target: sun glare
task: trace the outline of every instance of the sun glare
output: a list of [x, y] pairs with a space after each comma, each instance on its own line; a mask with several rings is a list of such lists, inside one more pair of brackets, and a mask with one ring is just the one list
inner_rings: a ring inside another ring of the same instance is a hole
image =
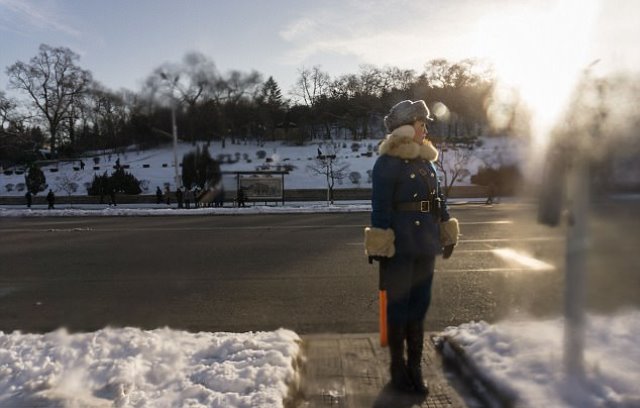
[[592, 36], [600, 0], [568, 0], [558, 1], [531, 2], [529, 8], [522, 3], [493, 14], [479, 22], [476, 36], [478, 52], [494, 63], [499, 84], [493, 97], [493, 106], [487, 108], [498, 126], [503, 120], [496, 106], [507, 105], [518, 95], [532, 114], [532, 151], [544, 151], [550, 130], [560, 117], [577, 82], [593, 56], [589, 55]]

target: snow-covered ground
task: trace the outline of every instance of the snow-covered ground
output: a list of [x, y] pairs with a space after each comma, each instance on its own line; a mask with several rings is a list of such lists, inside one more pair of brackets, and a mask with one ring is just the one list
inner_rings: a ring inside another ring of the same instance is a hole
[[297, 376], [296, 369], [300, 339], [294, 332], [282, 329], [273, 332], [237, 333], [190, 333], [166, 328], [147, 331], [134, 328], [106, 328], [95, 332], [70, 334], [63, 329], [45, 334], [0, 333], [0, 407], [58, 406], [83, 408], [96, 407], [187, 407], [218, 408], [241, 407], [283, 407], [291, 385], [295, 387]]
[[[49, 164], [42, 166], [48, 185], [56, 195], [86, 195], [87, 188], [96, 174], [112, 173], [117, 160], [142, 183], [143, 194], [153, 194], [158, 186], [164, 191], [164, 186], [168, 184], [171, 190], [175, 192], [175, 171], [172, 144], [143, 151], [134, 150], [119, 154], [97, 153], [76, 160]], [[260, 147], [255, 142], [236, 144], [226, 143], [224, 149], [220, 142], [212, 142], [209, 146], [209, 152], [214, 159], [222, 155], [221, 171], [231, 171], [284, 170], [286, 165], [292, 167], [290, 173], [284, 177], [284, 186], [288, 189], [311, 189], [326, 188], [325, 176], [313, 174], [307, 166], [313, 165], [319, 146], [326, 155], [328, 150], [318, 142], [300, 146], [287, 145], [280, 142], [266, 142]], [[375, 149], [380, 140], [369, 139], [357, 142], [357, 147], [352, 141], [338, 140], [339, 149], [336, 155], [339, 162], [350, 165], [346, 174], [354, 173], [353, 180], [348, 176], [344, 180], [336, 182], [335, 188], [370, 188], [371, 184], [369, 174], [377, 157]], [[502, 138], [483, 138], [483, 146], [475, 148], [472, 158], [466, 167], [474, 175], [485, 160], [511, 163], [524, 153], [518, 140]], [[24, 168], [11, 168], [0, 171], [0, 196], [21, 196], [26, 194]], [[197, 149], [192, 143], [179, 142], [177, 150], [178, 161], [181, 162], [184, 155]], [[223, 179], [225, 190], [236, 191], [236, 180], [234, 175], [226, 175]], [[470, 177], [466, 176], [456, 185], [470, 185]], [[76, 191], [67, 191], [63, 186], [77, 185]], [[84, 170], [80, 170], [80, 159], [86, 164]], [[266, 157], [260, 159], [257, 155], [261, 150]], [[445, 153], [445, 158], [453, 156]], [[10, 171], [10, 176], [4, 173]]]
[[462, 347], [476, 369], [504, 394], [516, 397], [518, 407], [588, 408], [605, 407], [640, 407], [640, 389], [637, 384], [640, 377], [640, 310], [620, 312], [617, 316], [588, 316], [585, 331], [585, 381], [580, 382], [565, 375], [563, 364], [563, 347], [564, 323], [563, 319], [540, 321], [507, 320], [493, 325], [483, 322], [473, 322], [449, 328], [442, 334], [451, 337]]
[[312, 203], [289, 203], [277, 206], [268, 206], [254, 205], [246, 207], [196, 208], [188, 209], [167, 208], [165, 204], [157, 205], [152, 204], [138, 205], [131, 205], [111, 207], [106, 205], [91, 205], [73, 206], [69, 205], [59, 206], [52, 210], [47, 210], [46, 206], [40, 205], [38, 209], [28, 209], [23, 206], [8, 206], [0, 207], [0, 217], [62, 217], [71, 216], [75, 217], [82, 216], [183, 216], [269, 214], [309, 213], [364, 212], [371, 212], [371, 205], [367, 202], [342, 202], [330, 206], [325, 203]]

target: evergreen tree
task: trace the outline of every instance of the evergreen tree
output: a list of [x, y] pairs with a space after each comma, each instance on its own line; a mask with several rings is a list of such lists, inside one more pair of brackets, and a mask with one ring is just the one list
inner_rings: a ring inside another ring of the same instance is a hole
[[122, 167], [118, 167], [109, 179], [109, 187], [113, 189], [117, 192], [122, 192], [126, 194], [141, 194], [140, 182], [136, 179], [134, 175], [125, 171]]
[[263, 103], [271, 107], [278, 108], [282, 107], [284, 103], [281, 90], [279, 86], [271, 75], [264, 84], [262, 89], [260, 98]]
[[187, 189], [191, 189], [196, 183], [196, 159], [200, 151], [199, 146], [196, 151], [189, 152], [184, 155], [182, 161], [182, 183]]
[[219, 162], [215, 160], [211, 157], [209, 152], [206, 148], [202, 150], [198, 147], [196, 150], [183, 155], [182, 180], [185, 187], [190, 188], [195, 185], [201, 188], [211, 187], [217, 184], [221, 178], [221, 172]]
[[41, 169], [36, 165], [32, 164], [25, 175], [25, 181], [27, 188], [32, 194], [36, 194], [40, 192], [45, 190], [47, 186], [45, 176]]

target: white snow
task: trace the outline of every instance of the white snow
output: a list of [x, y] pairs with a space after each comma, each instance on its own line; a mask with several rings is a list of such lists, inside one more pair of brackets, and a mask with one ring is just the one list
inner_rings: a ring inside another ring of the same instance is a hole
[[299, 351], [299, 337], [292, 331], [281, 329], [271, 332], [227, 333], [192, 333], [165, 328], [148, 331], [132, 328], [106, 328], [95, 332], [71, 334], [62, 329], [46, 334], [0, 333], [0, 407], [27, 406], [110, 407], [282, 407], [290, 385], [296, 382], [295, 364]]
[[168, 216], [207, 215], [271, 214], [306, 213], [366, 212], [371, 212], [371, 206], [369, 202], [352, 203], [346, 202], [330, 205], [326, 203], [309, 202], [307, 203], [289, 203], [285, 205], [271, 206], [253, 205], [246, 207], [195, 208], [187, 209], [167, 208], [165, 204], [157, 205], [150, 204], [142, 205], [126, 204], [114, 207], [103, 205], [56, 205], [56, 209], [47, 210], [45, 205], [39, 205], [40, 209], [27, 209], [23, 206], [8, 206], [0, 207], [0, 217], [40, 217], [91, 216]]
[[[153, 194], [158, 186], [164, 191], [165, 184], [169, 184], [171, 191], [175, 191], [175, 171], [172, 144], [148, 150], [132, 150], [122, 153], [96, 153], [71, 161], [53, 163], [41, 166], [49, 186], [57, 196], [76, 195], [86, 195], [86, 185], [92, 182], [94, 175], [111, 174], [117, 160], [141, 182], [142, 194]], [[327, 188], [324, 175], [314, 175], [307, 167], [313, 164], [321, 142], [317, 141], [301, 146], [288, 145], [281, 142], [266, 142], [261, 147], [254, 142], [235, 144], [227, 143], [223, 149], [221, 142], [210, 142], [209, 151], [213, 159], [225, 154], [225, 161], [221, 165], [221, 171], [255, 171], [259, 168], [266, 170], [283, 170], [285, 166], [294, 166], [288, 175], [283, 176], [285, 189], [318, 189]], [[336, 181], [335, 189], [354, 188], [371, 188], [369, 174], [377, 157], [375, 152], [368, 156], [369, 152], [374, 150], [381, 139], [368, 139], [357, 142], [357, 147], [352, 148], [353, 140], [335, 140], [340, 146], [337, 157], [342, 163], [349, 164], [347, 174], [358, 173], [360, 178], [355, 184], [348, 176], [343, 180]], [[472, 175], [484, 162], [510, 164], [523, 154], [523, 146], [520, 140], [504, 138], [483, 138], [483, 147], [475, 148], [473, 156], [466, 167]], [[24, 173], [16, 175], [15, 170], [25, 171], [19, 168], [5, 169], [14, 172], [11, 176], [0, 172], [0, 196], [23, 196], [26, 192]], [[178, 160], [182, 162], [182, 157], [187, 153], [196, 150], [196, 146], [186, 142], [179, 142], [177, 149]], [[236, 191], [236, 175], [227, 175], [222, 179], [226, 191]], [[469, 175], [456, 183], [458, 185], [470, 185]], [[66, 191], [64, 185], [77, 184], [76, 192]], [[266, 158], [259, 159], [256, 152], [263, 150]], [[86, 164], [84, 170], [79, 169], [80, 159]], [[232, 163], [225, 162], [229, 158], [237, 162]], [[199, 143], [200, 148], [204, 148], [204, 143]], [[94, 157], [98, 162], [94, 164]]]
[[589, 315], [587, 321], [585, 343], [585, 381], [581, 382], [566, 375], [563, 365], [563, 344], [564, 320], [559, 318], [545, 321], [509, 319], [492, 325], [483, 321], [469, 323], [446, 329], [442, 334], [451, 337], [462, 346], [467, 356], [481, 373], [505, 394], [518, 396], [518, 407], [552, 407], [556, 408], [571, 407], [587, 408], [604, 407], [640, 407], [640, 390], [637, 383], [640, 378], [640, 348], [637, 343], [640, 338], [640, 310], [621, 312], [614, 316]]

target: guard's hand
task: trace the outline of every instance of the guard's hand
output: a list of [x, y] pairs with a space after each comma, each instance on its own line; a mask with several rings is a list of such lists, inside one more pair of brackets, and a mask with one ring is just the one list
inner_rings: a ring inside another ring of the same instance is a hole
[[368, 258], [369, 264], [372, 264], [374, 260], [375, 261], [380, 262], [386, 259], [387, 259], [387, 257], [379, 256], [369, 256]]
[[455, 245], [447, 245], [449, 246], [445, 246], [443, 250], [443, 259], [447, 259], [450, 258], [454, 249]]

